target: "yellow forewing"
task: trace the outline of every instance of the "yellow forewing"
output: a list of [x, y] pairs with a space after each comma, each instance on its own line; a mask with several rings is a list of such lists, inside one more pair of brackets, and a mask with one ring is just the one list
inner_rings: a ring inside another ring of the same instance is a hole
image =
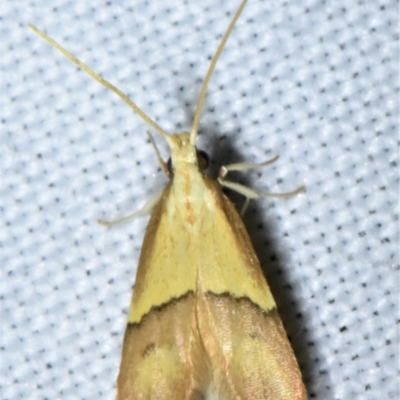
[[129, 322], [136, 323], [154, 307], [158, 307], [189, 292], [203, 291], [218, 294], [228, 293], [235, 298], [247, 297], [266, 312], [276, 305], [260, 268], [259, 263], [242, 222], [233, 206], [214, 182], [205, 176], [201, 176], [203, 187], [201, 198], [194, 201], [203, 203], [196, 213], [182, 213], [182, 200], [176, 197], [172, 189], [173, 181], [166, 187], [161, 201], [153, 213], [143, 245], [129, 317]]
[[[143, 244], [136, 279], [132, 302], [129, 313], [128, 322], [137, 324], [152, 308], [161, 306], [190, 292], [194, 293], [196, 289], [196, 265], [190, 263], [195, 255], [189, 255], [188, 249], [193, 247], [192, 238], [186, 233], [176, 237], [173, 232], [184, 232], [185, 230], [178, 212], [166, 212], [167, 205], [171, 198], [171, 182], [165, 189], [161, 200], [154, 210], [152, 214]], [[185, 258], [191, 257], [186, 263]]]
[[205, 197], [212, 197], [214, 201], [203, 212], [206, 218], [199, 217], [199, 235], [197, 245], [197, 257], [199, 291], [217, 294], [228, 294], [232, 297], [237, 299], [245, 297], [267, 312], [274, 307], [275, 303], [259, 264], [259, 262], [242, 221], [233, 205], [222, 192], [218, 184], [203, 176]]

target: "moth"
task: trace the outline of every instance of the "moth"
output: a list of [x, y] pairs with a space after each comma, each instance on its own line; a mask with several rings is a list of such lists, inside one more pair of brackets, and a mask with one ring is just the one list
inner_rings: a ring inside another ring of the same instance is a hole
[[242, 220], [232, 203], [221, 190], [224, 186], [245, 196], [247, 205], [250, 199], [264, 196], [287, 197], [303, 191], [303, 187], [286, 194], [264, 194], [226, 179], [227, 172], [265, 166], [278, 158], [259, 164], [238, 163], [222, 167], [217, 180], [210, 179], [204, 172], [207, 157], [196, 148], [197, 131], [209, 81], [224, 46], [247, 1], [243, 0], [222, 39], [204, 79], [191, 131], [169, 135], [123, 93], [34, 26], [29, 25], [35, 32], [61, 52], [92, 77], [115, 93], [168, 142], [171, 152], [170, 167], [162, 160], [156, 147], [157, 156], [170, 181], [159, 196], [152, 199], [139, 213], [151, 210], [151, 216], [143, 242], [123, 345], [122, 358], [117, 384], [117, 400], [155, 399], [160, 400], [203, 399], [298, 400], [308, 398], [298, 365], [278, 314], [277, 308]]

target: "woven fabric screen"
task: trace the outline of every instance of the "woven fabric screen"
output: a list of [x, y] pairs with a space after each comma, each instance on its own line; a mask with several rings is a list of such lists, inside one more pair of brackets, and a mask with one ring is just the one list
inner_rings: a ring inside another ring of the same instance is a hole
[[[117, 219], [137, 210], [166, 183], [146, 134], [149, 128], [118, 97], [98, 84], [26, 27], [29, 22], [35, 24], [128, 95], [168, 133], [189, 129], [203, 78], [216, 47], [240, 1], [231, 0], [192, 2], [185, 0], [84, 2], [33, 0], [29, 2], [5, 0], [1, 8], [1, 206], [2, 228], [0, 232], [1, 263], [0, 390], [2, 399], [113, 399], [124, 328], [147, 216], [109, 230], [97, 224], [97, 218]], [[292, 199], [264, 199], [251, 203], [244, 220], [261, 261], [300, 365], [311, 399], [399, 399], [399, 198], [398, 5], [397, 1], [249, 0], [212, 77], [200, 125], [199, 147], [209, 152], [212, 159], [210, 174], [215, 175], [220, 165], [239, 161], [260, 162], [280, 154], [278, 162], [263, 170], [231, 175], [233, 179], [265, 192], [285, 192], [304, 184], [308, 191]], [[156, 135], [163, 157], [168, 158], [167, 145]], [[239, 208], [243, 199], [232, 194]]]

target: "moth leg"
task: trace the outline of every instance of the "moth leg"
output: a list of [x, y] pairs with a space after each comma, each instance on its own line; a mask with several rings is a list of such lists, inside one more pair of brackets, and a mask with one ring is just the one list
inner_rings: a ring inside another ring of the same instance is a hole
[[[115, 226], [128, 221], [136, 217], [141, 215], [150, 214], [155, 206], [159, 201], [161, 199], [162, 191], [151, 197], [145, 204], [141, 209], [132, 214], [122, 218], [114, 221], [98, 220], [98, 224], [109, 227]], [[167, 165], [162, 158], [153, 137], [149, 131], [147, 131], [148, 136], [151, 143], [156, 153], [157, 159], [161, 167], [166, 175], [170, 178], [170, 173], [168, 169]]]
[[242, 207], [240, 214], [243, 216], [248, 206], [251, 199], [257, 199], [263, 197], [286, 198], [292, 197], [300, 193], [305, 191], [305, 186], [301, 186], [294, 190], [289, 192], [283, 193], [276, 193], [262, 192], [249, 188], [248, 187], [238, 183], [229, 181], [224, 179], [229, 171], [243, 171], [243, 170], [260, 168], [273, 163], [280, 157], [275, 155], [275, 157], [265, 162], [261, 163], [239, 163], [231, 164], [226, 166], [222, 166], [219, 174], [218, 181], [221, 185], [221, 186], [226, 187], [238, 193], [243, 195], [246, 199]]
[[224, 166], [221, 167], [218, 178], [221, 179], [225, 178], [229, 171], [242, 171], [250, 169], [257, 169], [271, 164], [275, 162], [280, 157], [277, 155], [271, 159], [261, 163], [248, 163], [244, 162], [240, 163], [235, 163]]
[[167, 163], [162, 159], [161, 155], [157, 146], [152, 135], [148, 130], [147, 132], [148, 136], [151, 143], [156, 153], [157, 159], [162, 169], [168, 178], [171, 178], [171, 174], [169, 170], [168, 169]]
[[145, 204], [141, 209], [132, 214], [122, 218], [114, 221], [98, 220], [99, 224], [104, 226], [111, 227], [127, 222], [132, 219], [138, 216], [148, 214], [150, 213], [160, 200], [162, 195], [163, 191], [160, 191], [160, 192], [152, 196]]

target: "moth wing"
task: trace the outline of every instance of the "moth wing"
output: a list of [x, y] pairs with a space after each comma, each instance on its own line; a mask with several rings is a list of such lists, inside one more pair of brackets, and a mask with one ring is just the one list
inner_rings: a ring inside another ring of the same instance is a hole
[[206, 386], [206, 382], [209, 378], [208, 366], [204, 364], [204, 350], [201, 345], [196, 320], [196, 304], [195, 295], [196, 281], [195, 264], [191, 264], [185, 255], [187, 251], [189, 236], [184, 234], [179, 240], [170, 229], [182, 230], [179, 218], [175, 218], [165, 211], [166, 204], [170, 201], [170, 185], [166, 186], [161, 200], [153, 212], [144, 238], [128, 320], [128, 325], [125, 333], [120, 370], [117, 382], [117, 400], [155, 399], [160, 400], [180, 399], [187, 400], [198, 400], [202, 398], [198, 388]]
[[[198, 322], [204, 345], [212, 364], [213, 380], [210, 391], [219, 399], [296, 400], [307, 399], [299, 368], [276, 308], [276, 306], [243, 223], [231, 202], [219, 191], [215, 191], [214, 195], [217, 199], [216, 206], [220, 208], [214, 214], [214, 218], [204, 220], [206, 230], [211, 237], [206, 241], [208, 249], [202, 249], [201, 263], [198, 268], [203, 292], [198, 292]], [[223, 286], [228, 282], [229, 286]]]

